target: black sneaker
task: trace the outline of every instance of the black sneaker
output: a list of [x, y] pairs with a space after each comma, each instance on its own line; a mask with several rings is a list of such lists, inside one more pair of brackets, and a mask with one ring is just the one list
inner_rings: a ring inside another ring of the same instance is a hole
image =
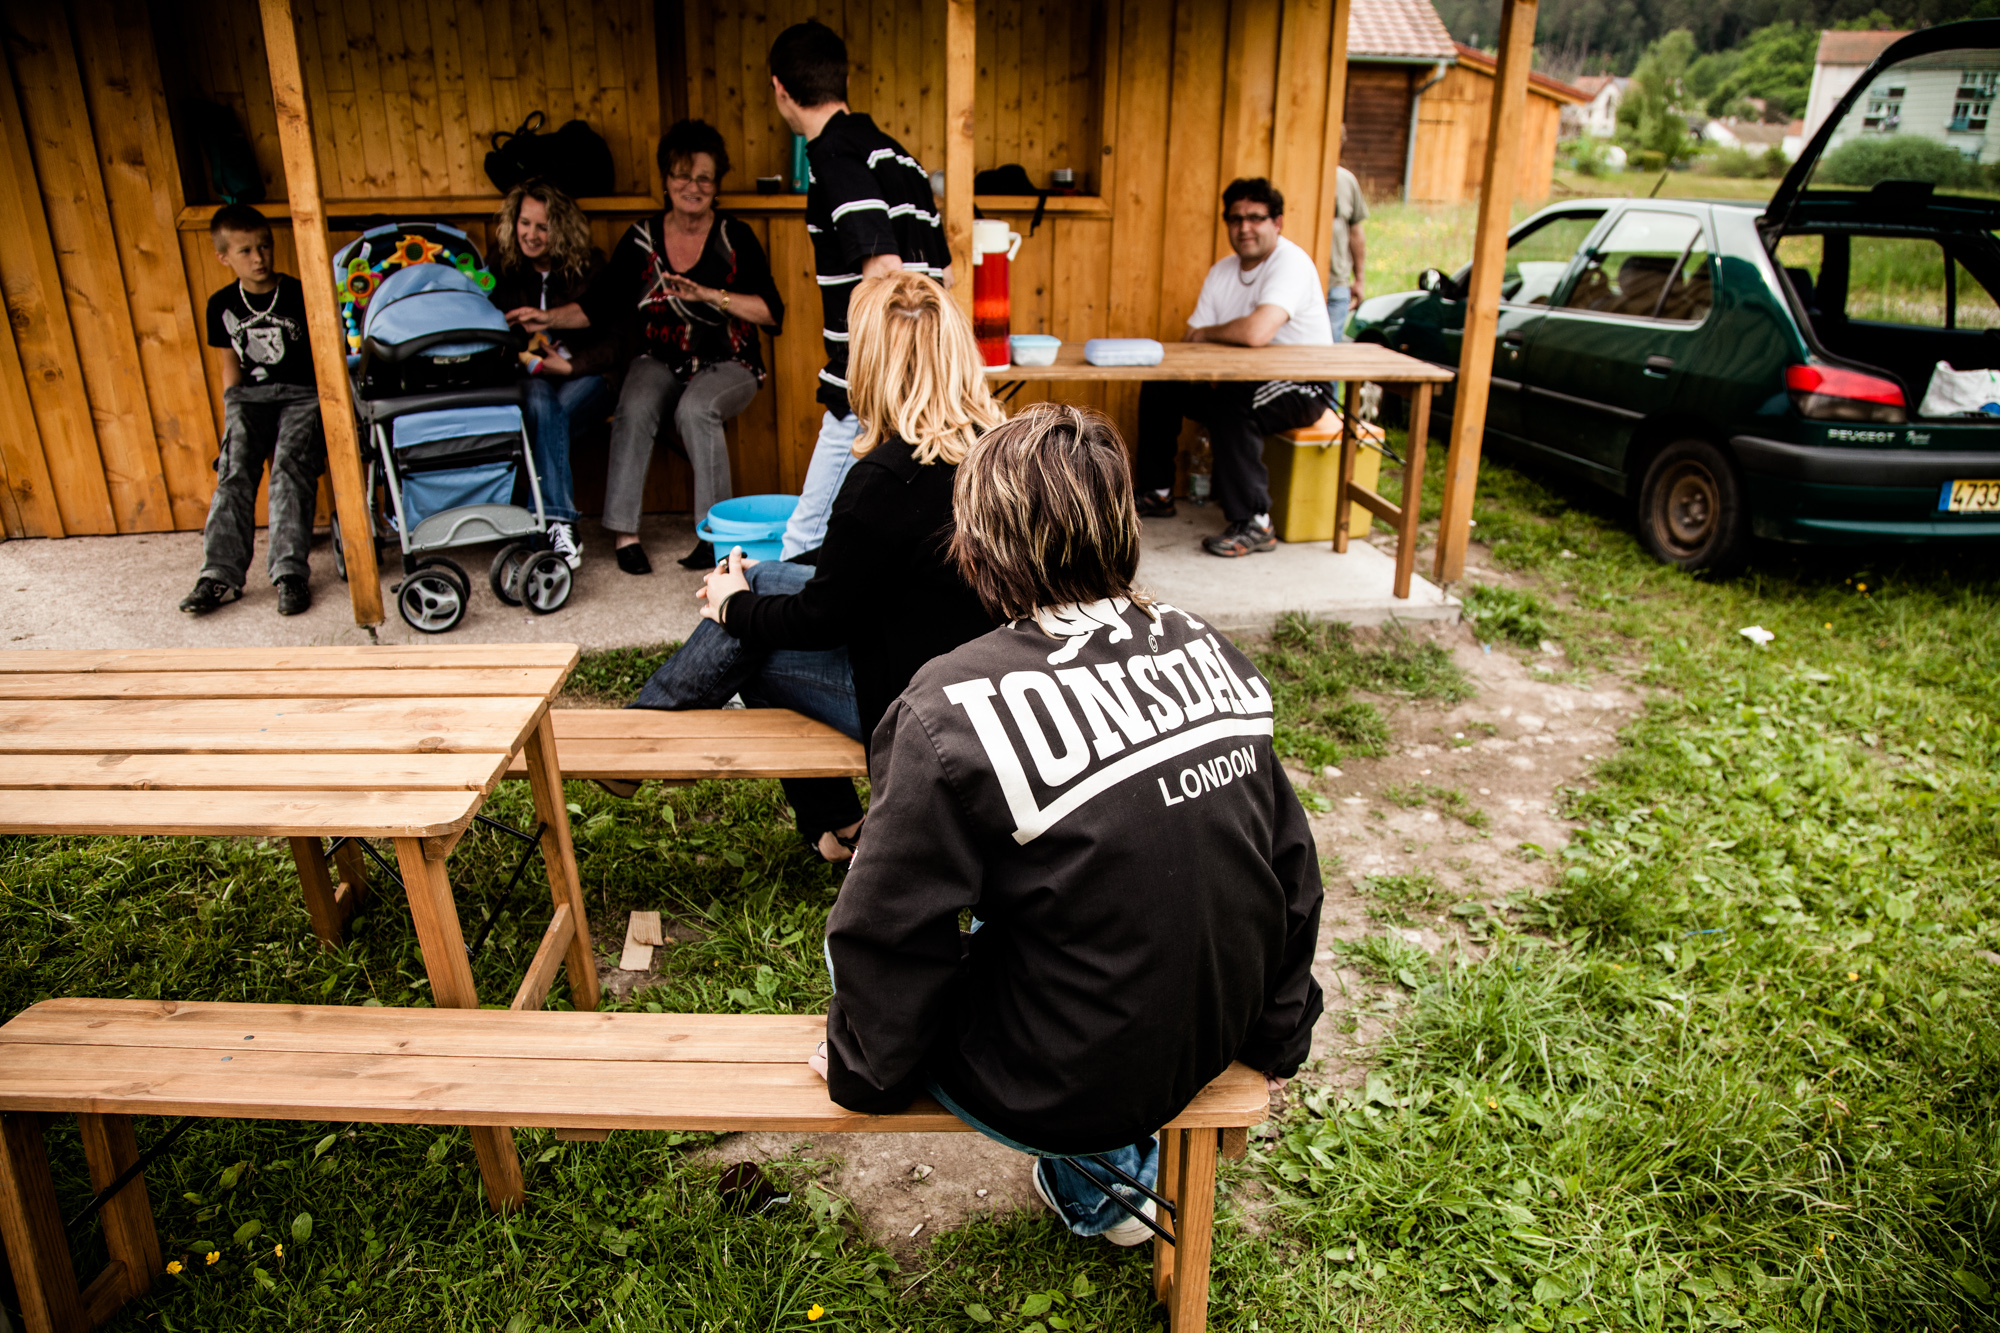
[[582, 553], [575, 536], [574, 523], [564, 520], [551, 520], [547, 525], [546, 535], [550, 548], [564, 559], [571, 571], [580, 568]]
[[242, 590], [233, 588], [219, 580], [208, 578], [199, 578], [193, 590], [179, 604], [178, 609], [185, 613], [200, 616], [240, 599]]
[[298, 575], [288, 575], [279, 577], [277, 584], [279, 590], [278, 613], [285, 616], [291, 616], [303, 613], [311, 607], [313, 598], [306, 577]]
[[634, 543], [616, 549], [615, 556], [618, 567], [624, 572], [634, 575], [646, 575], [652, 573], [652, 566], [642, 546]]
[[1213, 555], [1232, 558], [1273, 551], [1276, 545], [1275, 533], [1271, 527], [1258, 525], [1252, 520], [1243, 520], [1229, 525], [1223, 533], [1204, 539], [1203, 548]]
[[1141, 518], [1162, 517], [1175, 517], [1177, 507], [1171, 494], [1161, 496], [1154, 493], [1141, 491], [1136, 494], [1135, 501], [1138, 514]]
[[678, 564], [686, 569], [704, 571], [715, 569], [717, 562], [714, 548], [711, 542], [700, 539], [688, 555], [678, 560]]

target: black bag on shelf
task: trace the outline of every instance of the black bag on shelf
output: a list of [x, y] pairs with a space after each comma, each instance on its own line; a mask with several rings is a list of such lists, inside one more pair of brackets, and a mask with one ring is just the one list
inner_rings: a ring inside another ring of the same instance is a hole
[[494, 149], [485, 156], [485, 172], [496, 188], [505, 193], [526, 180], [541, 179], [555, 186], [573, 199], [613, 194], [616, 185], [615, 170], [610, 150], [604, 139], [581, 120], [571, 120], [547, 135], [540, 132], [547, 121], [545, 112], [532, 111], [516, 130], [495, 132], [491, 137]]
[[975, 174], [974, 179], [974, 195], [1036, 196], [1037, 204], [1030, 223], [1029, 237], [1034, 235], [1044, 217], [1048, 192], [1037, 188], [1024, 167], [1019, 164], [1007, 164]]

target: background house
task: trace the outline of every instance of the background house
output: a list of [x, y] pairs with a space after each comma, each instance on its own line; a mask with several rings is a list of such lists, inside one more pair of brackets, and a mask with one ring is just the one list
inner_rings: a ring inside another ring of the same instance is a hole
[[1707, 120], [1699, 127], [1699, 135], [1704, 141], [1726, 148], [1732, 148], [1760, 154], [1777, 145], [1789, 160], [1796, 157], [1796, 148], [1786, 149], [1788, 125], [1727, 117]]
[[1834, 106], [1856, 82], [1869, 64], [1896, 40], [1906, 35], [1907, 31], [1823, 31], [1820, 37], [1804, 120], [1804, 135], [1808, 140], [1816, 134]]
[[1587, 96], [1587, 102], [1563, 106], [1561, 114], [1561, 132], [1563, 137], [1589, 136], [1599, 138], [1612, 138], [1617, 130], [1617, 112], [1631, 81], [1627, 77], [1611, 75], [1585, 75], [1575, 79], [1572, 86]]

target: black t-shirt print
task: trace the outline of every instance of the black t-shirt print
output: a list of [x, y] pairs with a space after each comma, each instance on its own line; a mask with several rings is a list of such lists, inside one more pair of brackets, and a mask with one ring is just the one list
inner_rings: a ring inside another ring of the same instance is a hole
[[317, 384], [309, 346], [302, 284], [298, 278], [280, 274], [276, 291], [259, 296], [243, 293], [240, 283], [231, 283], [211, 296], [207, 309], [207, 341], [210, 346], [232, 348], [240, 359], [246, 385], [287, 384], [310, 387]]

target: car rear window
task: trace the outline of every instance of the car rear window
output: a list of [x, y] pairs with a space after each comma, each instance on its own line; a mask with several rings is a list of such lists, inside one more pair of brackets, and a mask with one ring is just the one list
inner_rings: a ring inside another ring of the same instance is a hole
[[1699, 220], [1687, 214], [1635, 209], [1620, 217], [1571, 287], [1563, 306], [1575, 310], [1681, 321], [1700, 321], [1713, 303], [1711, 268]]
[[1789, 235], [1780, 239], [1776, 255], [1779, 266], [1812, 315], [1920, 328], [1982, 330], [2000, 327], [2000, 302], [1969, 268], [1949, 251], [1949, 242], [1931, 237], [1840, 234], [1830, 237], [1814, 234]]

